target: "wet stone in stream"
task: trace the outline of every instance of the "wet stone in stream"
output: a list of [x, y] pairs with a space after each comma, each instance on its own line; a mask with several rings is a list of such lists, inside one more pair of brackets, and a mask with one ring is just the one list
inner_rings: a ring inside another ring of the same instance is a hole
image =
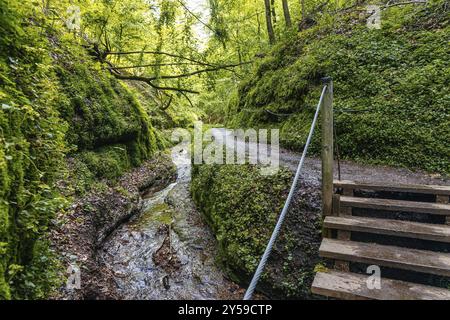
[[106, 266], [111, 270], [119, 292], [124, 299], [153, 299], [157, 300], [176, 299], [241, 299], [243, 290], [225, 278], [224, 273], [215, 265], [216, 242], [214, 236], [201, 218], [200, 213], [196, 210], [189, 193], [190, 171], [190, 158], [184, 145], [172, 148], [172, 158], [177, 167], [178, 175], [177, 182], [158, 192], [144, 199], [144, 207], [141, 214], [135, 217], [115, 231], [104, 245], [102, 259]]
[[[172, 247], [171, 240], [171, 229], [170, 225], [162, 225], [158, 231], [160, 233], [165, 234], [165, 238], [162, 245], [153, 255], [153, 261], [157, 266], [163, 268], [169, 275], [179, 270], [181, 266], [181, 262]], [[165, 288], [169, 285], [165, 283]]]

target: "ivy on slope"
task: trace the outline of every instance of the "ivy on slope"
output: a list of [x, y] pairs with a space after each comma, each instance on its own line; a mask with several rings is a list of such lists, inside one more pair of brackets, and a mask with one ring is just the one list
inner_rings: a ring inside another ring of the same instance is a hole
[[37, 272], [46, 269], [50, 259], [47, 247], [39, 238], [47, 228], [51, 215], [65, 202], [53, 190], [51, 186], [62, 163], [66, 149], [64, 138], [67, 126], [60, 118], [57, 111], [59, 91], [58, 84], [52, 70], [50, 56], [43, 54], [46, 50], [45, 43], [33, 41], [39, 37], [38, 30], [34, 28], [21, 29], [21, 18], [8, 1], [0, 0], [0, 47], [2, 48], [0, 60], [0, 190], [0, 298], [15, 298], [43, 297], [52, 281], [47, 279], [50, 275], [45, 272]]
[[[9, 0], [0, 0], [0, 299], [28, 299], [45, 298], [60, 280], [57, 276], [57, 262], [44, 238], [55, 213], [67, 204], [67, 198], [57, 191], [56, 186], [61, 178], [68, 175], [83, 181], [75, 184], [73, 192], [82, 192], [98, 179], [115, 179], [128, 169], [139, 164], [153, 154], [162, 144], [157, 132], [152, 126], [145, 110], [128, 88], [103, 70], [101, 65], [93, 60], [72, 35], [68, 35], [47, 25], [40, 10], [35, 10], [32, 3]], [[76, 163], [70, 174], [66, 167], [67, 155]], [[64, 272], [66, 266], [58, 270]]]
[[[274, 49], [272, 53], [262, 61], [253, 75], [240, 86], [239, 101], [231, 112], [230, 125], [249, 127], [279, 127], [281, 131], [281, 143], [290, 148], [299, 149], [303, 148], [321, 89], [320, 77], [330, 76], [334, 79], [336, 122], [339, 146], [343, 157], [366, 162], [402, 166], [446, 174], [450, 174], [450, 95], [448, 90], [450, 83], [450, 58], [447, 41], [450, 37], [448, 1], [436, 0], [425, 6], [394, 7], [382, 13], [382, 30], [369, 30], [359, 14], [350, 14], [321, 17], [317, 25], [296, 35]], [[313, 151], [319, 153], [320, 129], [314, 140]], [[266, 111], [271, 111], [287, 116], [276, 116]]]

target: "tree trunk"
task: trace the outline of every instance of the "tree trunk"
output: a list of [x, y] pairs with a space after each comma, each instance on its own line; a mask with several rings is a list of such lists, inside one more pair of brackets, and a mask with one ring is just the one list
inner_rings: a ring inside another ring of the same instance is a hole
[[275, 0], [271, 0], [271, 10], [273, 22], [274, 26], [275, 24], [276, 26], [277, 20], [275, 5]]
[[258, 37], [259, 42], [261, 39], [261, 26], [260, 15], [258, 11], [256, 14], [258, 26], [258, 32], [257, 30]]
[[301, 0], [301, 10], [302, 18], [302, 22], [305, 21], [306, 16], [305, 7], [305, 0]]
[[284, 16], [285, 18], [286, 27], [289, 28], [293, 27], [292, 26], [291, 16], [290, 14], [288, 0], [282, 0]]
[[274, 44], [276, 39], [275, 40], [275, 36], [272, 21], [271, 11], [271, 7], [270, 0], [264, 0], [265, 2], [265, 6], [266, 20], [269, 39], [270, 44]]

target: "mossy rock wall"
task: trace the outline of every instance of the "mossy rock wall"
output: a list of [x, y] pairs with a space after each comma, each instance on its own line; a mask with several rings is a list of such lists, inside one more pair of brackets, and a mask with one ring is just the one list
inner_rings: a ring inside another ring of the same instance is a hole
[[[276, 175], [270, 176], [261, 175], [259, 167], [248, 165], [197, 165], [193, 167], [191, 191], [194, 201], [203, 213], [216, 236], [219, 246], [218, 261], [224, 266], [230, 277], [244, 286], [248, 285], [269, 240], [288, 193], [292, 179], [292, 173], [286, 169], [281, 169]], [[318, 250], [321, 238], [320, 197], [320, 188], [312, 186], [303, 185], [297, 192], [281, 233], [276, 243], [258, 289], [273, 298], [309, 298], [315, 266], [319, 263]]]
[[65, 94], [69, 98], [67, 102], [59, 107], [60, 115], [71, 125], [67, 137], [67, 142], [77, 146], [77, 151], [97, 149], [104, 146], [116, 144], [127, 145], [134, 161], [145, 159], [157, 149], [157, 142], [154, 131], [144, 110], [139, 102], [126, 86], [117, 80], [106, 71], [101, 69], [101, 64], [86, 62], [89, 58], [80, 54], [75, 61], [72, 53], [66, 51], [56, 58], [60, 63], [57, 68], [57, 74]]
[[97, 62], [93, 61], [79, 44], [66, 41], [57, 43], [52, 50], [57, 53], [56, 58], [57, 64], [56, 73], [65, 97], [58, 109], [61, 116], [69, 125], [66, 140], [71, 149], [70, 154], [84, 163], [95, 178], [116, 179], [127, 170], [142, 163], [146, 159], [150, 157], [158, 150], [164, 148], [164, 143], [158, 131], [153, 128], [149, 116], [134, 92], [124, 83], [116, 79]]
[[[28, 299], [45, 298], [50, 292], [57, 279], [52, 271], [56, 264], [45, 240], [45, 236], [55, 213], [66, 205], [68, 199], [56, 190], [56, 185], [69, 183], [63, 177], [71, 176], [82, 180], [74, 185], [86, 190], [92, 182], [99, 179], [117, 179], [122, 173], [152, 156], [162, 145], [159, 135], [152, 126], [147, 113], [131, 91], [104, 70], [101, 64], [93, 60], [75, 37], [54, 29], [45, 23], [40, 10], [34, 10], [32, 3], [27, 1], [0, 0], [0, 299]], [[68, 172], [65, 164], [68, 155], [76, 165], [74, 172]]]

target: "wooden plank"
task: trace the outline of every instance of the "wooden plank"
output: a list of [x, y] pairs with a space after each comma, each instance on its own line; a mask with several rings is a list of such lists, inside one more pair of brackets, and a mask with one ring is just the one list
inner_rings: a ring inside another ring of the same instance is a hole
[[[340, 271], [349, 272], [350, 270], [350, 265], [348, 261], [340, 260], [335, 260], [335, 264], [334, 265], [335, 269]], [[339, 240], [346, 241], [350, 241], [351, 239], [351, 232], [348, 231], [338, 230], [337, 235], [337, 239]]]
[[[333, 194], [332, 201], [332, 214], [334, 215], [338, 215], [340, 206], [339, 201], [340, 203], [339, 197], [341, 196], [337, 194]], [[325, 238], [332, 238], [333, 234], [332, 236], [331, 230], [328, 229], [324, 227], [322, 227], [322, 237]], [[323, 215], [323, 219], [324, 218], [327, 216]]]
[[370, 183], [358, 182], [347, 180], [335, 180], [333, 185], [337, 188], [347, 188], [380, 191], [405, 192], [426, 194], [445, 195], [450, 195], [450, 186], [432, 185], [416, 185], [380, 183]]
[[[341, 207], [340, 209], [342, 214], [345, 215], [352, 215], [353, 209], [352, 207]], [[352, 188], [343, 188], [343, 196], [348, 196], [353, 197], [354, 195], [354, 189]]]
[[340, 206], [340, 195], [338, 194], [334, 194], [333, 197], [333, 208], [332, 213], [333, 211], [333, 216], [339, 216], [340, 214], [341, 209]]
[[410, 238], [450, 243], [450, 226], [444, 225], [419, 223], [415, 222], [384, 219], [378, 219], [352, 216], [354, 217], [327, 217], [324, 222], [324, 227], [330, 229], [377, 234]]
[[321, 257], [340, 260], [383, 266], [445, 276], [450, 276], [450, 254], [446, 253], [426, 251], [421, 250], [381, 245], [330, 239], [323, 239], [319, 252]]
[[[338, 194], [334, 194], [333, 197], [333, 215], [336, 216], [340, 216], [341, 214], [340, 201], [340, 195]], [[336, 260], [334, 265], [335, 269], [342, 271], [346, 271], [346, 272], [350, 271], [350, 267], [348, 262], [344, 261]], [[337, 235], [337, 239], [342, 240], [350, 241], [351, 239], [351, 232], [345, 230], [339, 229], [338, 228]], [[325, 224], [324, 225], [326, 228]]]
[[[450, 196], [441, 195], [437, 195], [436, 200], [437, 203], [446, 204], [448, 204], [450, 201]], [[446, 219], [446, 224], [449, 225], [450, 225], [450, 216], [447, 216]]]
[[422, 202], [409, 201], [397, 200], [383, 199], [373, 198], [366, 198], [350, 197], [342, 196], [340, 199], [341, 206], [349, 206], [355, 208], [361, 208], [381, 210], [394, 211], [425, 213], [450, 216], [450, 204], [445, 204]]
[[333, 110], [333, 81], [329, 78], [322, 79], [327, 87], [322, 104], [322, 178], [322, 204], [323, 208], [322, 211], [324, 216], [332, 215], [333, 178], [334, 149]]
[[335, 271], [321, 272], [316, 274], [312, 287], [312, 293], [339, 299], [358, 300], [450, 300], [450, 290], [446, 289], [401, 281], [381, 278], [381, 289], [369, 289], [367, 285], [368, 276], [359, 274]]

